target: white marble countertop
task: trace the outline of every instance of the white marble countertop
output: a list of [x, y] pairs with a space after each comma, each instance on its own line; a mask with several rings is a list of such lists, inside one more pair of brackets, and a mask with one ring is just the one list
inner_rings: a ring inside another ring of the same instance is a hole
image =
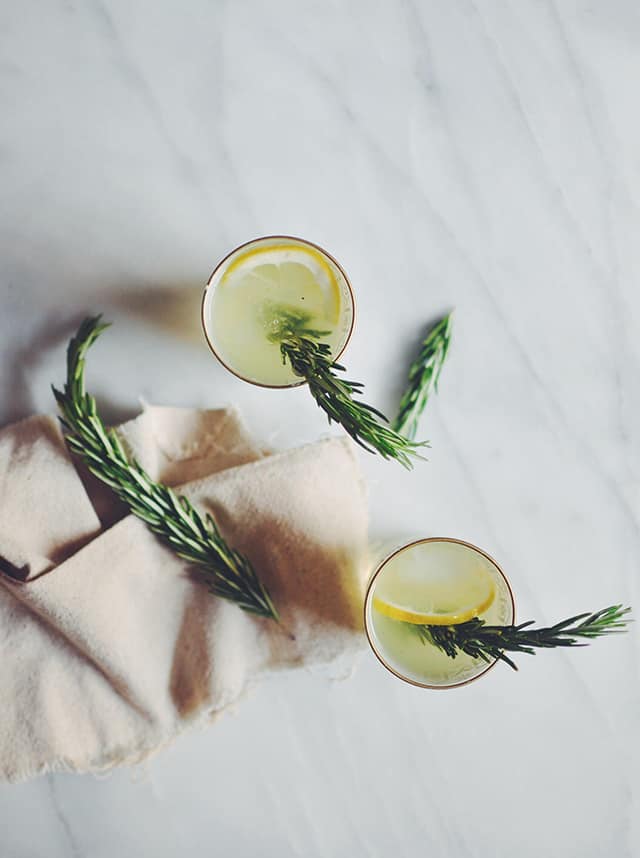
[[[117, 324], [92, 355], [91, 384], [112, 419], [135, 412], [139, 398], [169, 404], [239, 404], [257, 435], [284, 445], [312, 439], [327, 427], [305, 391], [268, 392], [242, 384], [218, 367], [198, 338], [197, 305], [202, 284], [221, 255], [244, 239], [274, 231], [302, 235], [326, 246], [344, 264], [358, 295], [358, 322], [347, 360], [351, 376], [366, 380], [369, 399], [392, 411], [410, 350], [425, 323], [455, 305], [454, 347], [423, 428], [433, 445], [429, 462], [407, 475], [399, 467], [362, 456], [370, 484], [373, 533], [407, 530], [468, 538], [500, 560], [516, 589], [519, 617], [549, 621], [619, 601], [639, 607], [640, 411], [639, 81], [640, 15], [634, 2], [458, 0], [447, 3], [390, 0], [125, 2], [121, 0], [23, 0], [0, 10], [0, 355], [0, 423], [52, 407], [49, 383], [61, 380], [63, 345], [84, 312], [100, 309]], [[638, 626], [630, 634], [580, 651], [523, 657], [518, 675], [500, 665], [481, 681], [455, 692], [435, 693], [408, 687], [389, 676], [367, 652], [352, 680], [332, 685], [300, 672], [270, 682], [207, 732], [189, 735], [138, 771], [121, 770], [104, 779], [59, 775], [0, 789], [1, 858], [133, 858], [204, 854], [244, 856], [521, 856], [629, 857], [640, 853]]]

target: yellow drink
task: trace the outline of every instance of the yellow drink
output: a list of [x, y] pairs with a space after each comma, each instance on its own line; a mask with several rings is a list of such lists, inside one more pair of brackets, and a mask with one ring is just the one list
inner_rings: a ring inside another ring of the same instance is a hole
[[213, 273], [206, 288], [202, 308], [203, 327], [210, 346], [220, 361], [235, 374], [250, 382], [271, 387], [285, 387], [303, 383], [283, 361], [277, 339], [283, 316], [290, 314], [304, 321], [305, 327], [324, 332], [319, 340], [329, 344], [332, 356], [336, 359], [346, 346], [353, 326], [354, 310], [352, 293], [346, 276], [336, 261], [321, 248], [297, 238], [276, 236], [254, 240], [236, 249], [220, 263]]
[[412, 683], [426, 687], [446, 688], [464, 684], [488, 670], [491, 665], [463, 653], [451, 658], [418, 633], [418, 628], [431, 625], [451, 625], [478, 617], [490, 625], [508, 625], [514, 621], [514, 601], [508, 582], [497, 564], [480, 549], [458, 540], [436, 538], [420, 540], [404, 546], [385, 559], [377, 568], [370, 582], [365, 603], [365, 625], [370, 644], [379, 660], [396, 675]]

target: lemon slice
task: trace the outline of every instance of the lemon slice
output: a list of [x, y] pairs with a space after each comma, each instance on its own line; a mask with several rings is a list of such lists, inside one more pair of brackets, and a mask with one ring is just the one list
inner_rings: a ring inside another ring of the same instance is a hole
[[403, 566], [402, 562], [394, 565], [392, 560], [381, 572], [373, 594], [373, 607], [384, 616], [412, 624], [447, 625], [459, 624], [482, 614], [491, 606], [495, 597], [495, 584], [489, 571], [481, 565], [464, 565], [458, 568]]
[[325, 320], [333, 326], [339, 323], [341, 300], [339, 284], [330, 266], [322, 254], [313, 247], [293, 244], [282, 244], [270, 246], [250, 248], [233, 260], [223, 275], [220, 285], [254, 294], [257, 288], [264, 287], [265, 292], [282, 304], [287, 304], [302, 309], [313, 318]]

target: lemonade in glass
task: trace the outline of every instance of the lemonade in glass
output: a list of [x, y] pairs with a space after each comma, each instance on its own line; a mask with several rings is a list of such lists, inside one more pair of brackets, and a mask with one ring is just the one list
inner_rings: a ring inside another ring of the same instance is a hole
[[454, 626], [477, 617], [490, 625], [509, 625], [514, 622], [515, 610], [513, 595], [506, 577], [495, 561], [481, 549], [460, 540], [441, 537], [415, 540], [393, 551], [377, 567], [370, 581], [365, 600], [365, 628], [370, 645], [380, 662], [399, 678], [418, 686], [432, 688], [450, 688], [466, 684], [482, 675], [495, 664], [461, 653], [452, 658], [429, 641], [429, 626]]
[[210, 348], [225, 367], [244, 380], [266, 387], [290, 387], [306, 383], [283, 360], [279, 345], [279, 334], [290, 322], [318, 332], [317, 341], [328, 343], [334, 361], [344, 350], [350, 337], [354, 322], [354, 299], [347, 276], [335, 259], [319, 246], [305, 240], [288, 236], [271, 236], [253, 240], [235, 249], [219, 263], [208, 281], [202, 304], [202, 324]]

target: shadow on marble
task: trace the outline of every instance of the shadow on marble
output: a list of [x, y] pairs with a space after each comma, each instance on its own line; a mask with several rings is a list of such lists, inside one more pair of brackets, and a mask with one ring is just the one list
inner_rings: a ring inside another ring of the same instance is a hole
[[169, 334], [180, 340], [206, 347], [200, 321], [201, 317], [201, 306], [204, 284], [163, 284], [113, 289], [105, 293], [103, 297], [104, 307], [112, 307], [119, 311], [123, 311], [131, 318], [157, 328], [164, 334]]
[[7, 386], [11, 393], [4, 410], [2, 426], [27, 417], [37, 409], [29, 382], [30, 374], [38, 367], [45, 356], [63, 341], [69, 340], [82, 320], [83, 314], [73, 314], [64, 320], [45, 318], [32, 337], [19, 349], [13, 354], [6, 367], [6, 371], [9, 381]]
[[[112, 313], [123, 314], [134, 322], [140, 322], [165, 336], [207, 349], [200, 322], [200, 309], [203, 290], [202, 284], [194, 285], [159, 284], [154, 286], [131, 284], [127, 286], [108, 287], [95, 295], [90, 310], [74, 312], [61, 320], [58, 314], [46, 316], [28, 341], [10, 356], [5, 366], [7, 396], [4, 404], [2, 426], [29, 416], [37, 410], [36, 397], [32, 391], [31, 378], [52, 353], [66, 344], [77, 329], [84, 316], [93, 313], [102, 313], [109, 322]], [[123, 407], [103, 397], [99, 397], [100, 412], [107, 423], [113, 425], [134, 417], [138, 411]]]

